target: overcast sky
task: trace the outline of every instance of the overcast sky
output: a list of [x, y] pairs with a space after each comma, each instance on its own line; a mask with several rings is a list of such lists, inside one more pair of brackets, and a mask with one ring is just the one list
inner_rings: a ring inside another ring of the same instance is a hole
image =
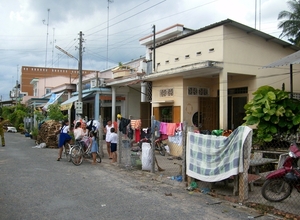
[[256, 28], [277, 38], [282, 31], [277, 28], [278, 24], [277, 18], [280, 11], [288, 10], [286, 0], [0, 0], [0, 19], [1, 23], [0, 42], [0, 75], [1, 79], [0, 96], [4, 100], [9, 100], [9, 92], [20, 78], [22, 66], [77, 68], [77, 61], [67, 56], [55, 48], [55, 44], [74, 56], [78, 58], [78, 39], [80, 30], [84, 35], [83, 69], [94, 70], [103, 70], [115, 66], [120, 62], [126, 62], [145, 55], [145, 48], [139, 44], [139, 39], [150, 34], [154, 24], [157, 32], [176, 23], [183, 24], [186, 28], [197, 29], [228, 18], [254, 28], [256, 23]]

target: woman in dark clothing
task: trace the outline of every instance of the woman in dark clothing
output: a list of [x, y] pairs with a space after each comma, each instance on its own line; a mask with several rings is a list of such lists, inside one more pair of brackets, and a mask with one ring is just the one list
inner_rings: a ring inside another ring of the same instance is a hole
[[57, 161], [60, 161], [61, 157], [62, 157], [63, 147], [65, 143], [70, 141], [73, 138], [68, 134], [69, 130], [69, 122], [68, 120], [64, 120], [62, 123], [61, 129], [56, 132], [59, 133], [59, 137], [58, 146], [59, 149]]

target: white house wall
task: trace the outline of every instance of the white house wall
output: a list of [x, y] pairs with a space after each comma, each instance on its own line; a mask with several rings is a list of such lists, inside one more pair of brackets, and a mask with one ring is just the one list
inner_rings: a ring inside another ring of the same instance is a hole
[[[185, 65], [201, 62], [209, 60], [218, 61], [223, 61], [223, 27], [218, 27], [196, 34], [190, 36], [168, 44], [161, 46], [156, 49], [156, 64], [161, 63], [157, 67], [157, 71], [161, 71], [178, 67]], [[178, 61], [174, 60], [178, 57]], [[170, 63], [166, 63], [167, 60]], [[185, 56], [189, 56], [188, 58]]]
[[[169, 106], [183, 106], [183, 90], [184, 92], [183, 86], [183, 82], [182, 77], [177, 77], [175, 78], [163, 79], [161, 80], [152, 82], [152, 102], [157, 102], [152, 104], [152, 107]], [[173, 89], [173, 96], [168, 96], [162, 97], [159, 92], [163, 89]], [[170, 104], [157, 103], [158, 102], [162, 102], [165, 101], [174, 101], [174, 102]], [[183, 118], [183, 114], [181, 109], [181, 118]], [[153, 116], [153, 111], [152, 114]]]
[[[224, 26], [224, 62], [223, 71], [229, 74], [234, 74], [251, 75], [255, 77], [251, 78], [246, 78], [242, 81], [241, 78], [232, 79], [228, 78], [231, 87], [242, 87], [242, 85], [248, 85], [249, 98], [252, 99], [252, 93], [259, 87], [265, 85], [269, 85], [275, 88], [282, 89], [282, 83], [285, 83], [286, 91], [290, 91], [289, 72], [289, 66], [285, 66], [278, 68], [261, 68], [264, 66], [295, 52], [295, 51], [289, 48], [285, 48], [277, 43], [272, 42], [272, 40], [268, 41], [262, 38], [233, 27], [231, 26]], [[300, 92], [298, 88], [295, 84], [300, 81], [299, 74], [294, 74], [294, 87], [294, 92]], [[295, 72], [299, 69], [299, 65], [295, 66]]]
[[212, 78], [198, 78], [186, 79], [184, 80], [183, 89], [183, 102], [182, 109], [183, 121], [185, 121], [186, 122], [188, 126], [193, 126], [192, 118], [195, 113], [198, 112], [198, 108], [199, 106], [198, 102], [199, 100], [199, 96], [194, 96], [190, 95], [189, 96], [187, 91], [189, 86], [194, 87], [200, 87], [209, 88], [210, 92], [210, 97], [216, 97], [217, 95], [217, 91], [218, 87], [213, 86], [218, 84], [218, 78], [214, 77], [210, 77]]
[[140, 88], [137, 89], [137, 90], [130, 88], [129, 89], [128, 95], [126, 99], [127, 99], [127, 113], [125, 117], [129, 118], [129, 116], [132, 116], [133, 119], [140, 119], [140, 107], [141, 97]]

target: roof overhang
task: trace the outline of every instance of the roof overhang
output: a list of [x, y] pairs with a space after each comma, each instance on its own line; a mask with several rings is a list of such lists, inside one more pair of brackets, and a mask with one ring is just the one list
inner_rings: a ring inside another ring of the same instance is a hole
[[156, 73], [151, 74], [147, 75], [143, 78], [143, 80], [148, 81], [154, 81], [158, 80], [172, 77], [181, 76], [185, 79], [189, 78], [202, 77], [211, 77], [220, 73], [223, 68], [223, 64], [222, 62], [212, 61], [206, 61], [204, 62], [194, 63], [192, 64], [181, 66], [174, 68], [156, 72]]
[[152, 101], [149, 103], [156, 104], [163, 104], [174, 103], [174, 100], [158, 100], [156, 101]]
[[51, 92], [58, 93], [56, 92], [69, 91], [73, 92], [76, 91], [76, 84], [64, 84], [59, 86], [58, 86], [51, 89]]
[[[66, 110], [71, 109], [72, 106], [74, 102], [78, 100], [79, 96], [77, 95], [75, 96], [74, 96], [62, 103], [61, 104], [60, 106], [61, 110]], [[92, 93], [86, 93], [82, 95], [82, 98], [84, 98], [91, 94]]]

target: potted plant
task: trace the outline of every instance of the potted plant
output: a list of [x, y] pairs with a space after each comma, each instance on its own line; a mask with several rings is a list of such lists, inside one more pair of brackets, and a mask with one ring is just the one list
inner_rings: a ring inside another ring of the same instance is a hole
[[253, 93], [254, 97], [244, 107], [246, 111], [246, 116], [244, 117], [245, 125], [255, 125], [256, 129], [254, 129], [253, 134], [254, 142], [261, 144], [266, 142], [270, 142], [275, 139], [279, 140], [285, 140], [292, 135], [297, 133], [299, 129], [300, 119], [300, 101], [295, 99], [290, 98], [289, 93], [283, 90], [275, 89], [270, 86], [262, 86]]
[[117, 67], [112, 70], [114, 78], [117, 78], [125, 76], [130, 75], [132, 71], [132, 68], [129, 66], [123, 65], [120, 61], [118, 66], [119, 67]]

